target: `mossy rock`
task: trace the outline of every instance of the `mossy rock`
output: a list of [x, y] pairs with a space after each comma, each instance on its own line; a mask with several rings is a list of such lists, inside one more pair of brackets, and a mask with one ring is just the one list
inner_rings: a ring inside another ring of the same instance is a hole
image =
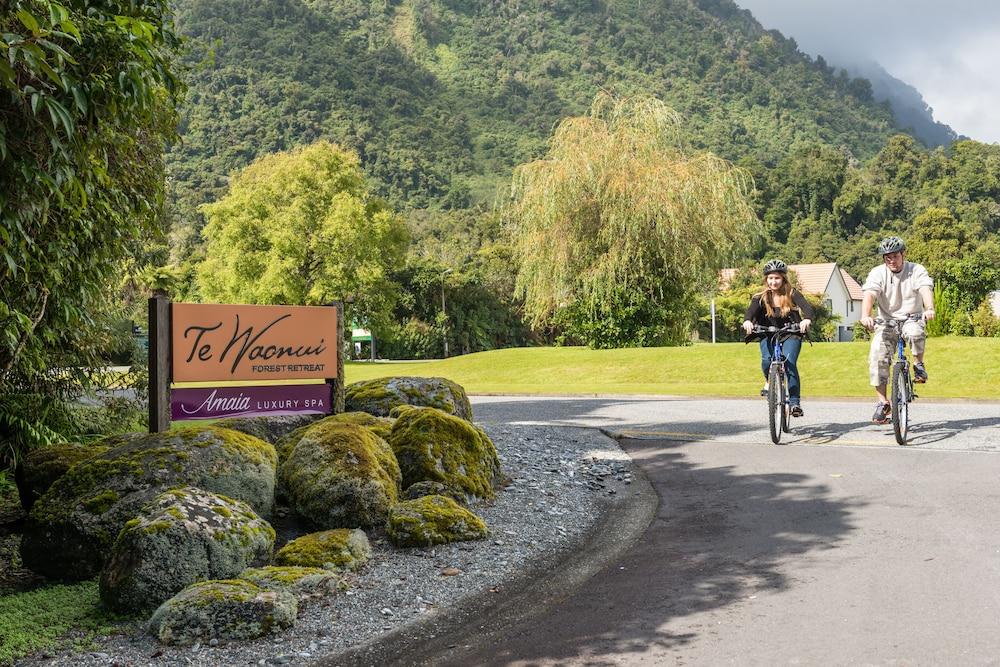
[[268, 516], [273, 505], [276, 458], [274, 447], [258, 439], [232, 430], [207, 426], [197, 426], [162, 433], [142, 435], [73, 466], [36, 502], [26, 522], [21, 547], [24, 566], [50, 578], [73, 580], [92, 578], [100, 571], [115, 539], [127, 522], [138, 515], [139, 511], [165, 489], [178, 486], [192, 486], [246, 502], [261, 516]]
[[335, 529], [301, 536], [289, 542], [281, 548], [275, 556], [275, 563], [279, 565], [309, 567], [342, 570], [357, 570], [370, 559], [371, 549], [366, 535], [361, 529]]
[[214, 423], [214, 426], [235, 430], [255, 437], [276, 446], [285, 437], [297, 429], [307, 427], [319, 419], [321, 415], [277, 415], [240, 418], [229, 418], [220, 420]]
[[433, 408], [406, 407], [397, 410], [399, 416], [388, 439], [400, 466], [404, 488], [423, 481], [440, 482], [448, 488], [477, 498], [492, 498], [501, 477], [500, 463], [495, 447], [484, 431], [466, 421]]
[[323, 596], [346, 590], [346, 584], [340, 575], [325, 569], [314, 567], [286, 566], [267, 566], [258, 568], [250, 568], [242, 572], [237, 578], [251, 582], [263, 589], [285, 591], [295, 595], [300, 604], [306, 598]]
[[482, 519], [450, 498], [438, 495], [432, 495], [399, 503], [391, 509], [386, 533], [393, 544], [404, 547], [427, 546], [462, 541], [482, 539], [488, 536], [488, 530]]
[[383, 417], [391, 416], [393, 408], [403, 405], [433, 407], [469, 421], [473, 419], [472, 407], [464, 389], [456, 383], [445, 378], [435, 377], [429, 378], [400, 376], [380, 378], [353, 383], [345, 387], [346, 410], [364, 412]]
[[192, 487], [183, 487], [162, 492], [135, 519], [128, 521], [116, 540], [100, 577], [100, 598], [111, 611], [127, 613], [151, 610], [190, 584], [209, 579], [226, 579], [237, 576], [249, 566], [269, 562], [274, 545], [275, 531], [245, 503]]
[[191, 585], [163, 604], [153, 613], [148, 626], [150, 632], [163, 644], [184, 646], [213, 639], [226, 640], [245, 640], [257, 638], [289, 628], [293, 625], [298, 613], [297, 599], [290, 592], [279, 590], [266, 590], [247, 580], [227, 580], [207, 581]]
[[400, 477], [399, 467], [391, 449], [384, 440], [365, 427], [331, 420], [324, 420], [310, 427], [303, 435], [279, 470], [281, 491], [292, 509], [319, 528], [343, 528], [370, 527], [384, 524], [390, 506], [398, 500]]
[[432, 495], [439, 495], [448, 497], [463, 505], [468, 504], [469, 498], [465, 493], [460, 490], [454, 489], [440, 482], [432, 481], [421, 481], [408, 486], [402, 494], [402, 500], [413, 500], [422, 497]]
[[15, 479], [21, 504], [26, 511], [30, 511], [35, 503], [57, 479], [61, 477], [74, 465], [109, 450], [108, 445], [99, 445], [63, 444], [35, 449], [24, 456], [15, 469]]
[[310, 426], [322, 423], [350, 423], [366, 427], [381, 438], [386, 439], [391, 431], [394, 419], [386, 417], [377, 417], [364, 412], [346, 412], [329, 416], [313, 423], [295, 429], [280, 439], [276, 444], [279, 459], [279, 463], [283, 463], [294, 448], [302, 438]]

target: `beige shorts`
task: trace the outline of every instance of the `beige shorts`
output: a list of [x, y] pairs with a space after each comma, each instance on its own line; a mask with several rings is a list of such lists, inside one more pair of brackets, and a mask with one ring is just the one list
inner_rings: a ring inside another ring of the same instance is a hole
[[[883, 325], [877, 325], [872, 336], [869, 357], [870, 384], [874, 387], [886, 384], [889, 378], [889, 369], [895, 358], [898, 339], [898, 331], [893, 328], [888, 328]], [[925, 324], [924, 320], [916, 321], [908, 320], [902, 326], [903, 334], [910, 342], [913, 356], [923, 355], [926, 339]]]

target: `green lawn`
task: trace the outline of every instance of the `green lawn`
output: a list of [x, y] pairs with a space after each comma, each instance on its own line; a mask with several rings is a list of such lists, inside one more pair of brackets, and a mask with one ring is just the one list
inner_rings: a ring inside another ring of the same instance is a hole
[[[443, 376], [462, 384], [469, 393], [565, 394], [648, 394], [714, 396], [755, 396], [761, 385], [758, 347], [754, 344], [726, 343], [670, 348], [636, 348], [613, 350], [593, 350], [579, 347], [506, 349], [425, 362], [350, 362], [345, 367], [346, 382], [393, 375]], [[925, 361], [932, 381], [920, 389], [920, 397], [1000, 399], [1000, 339], [945, 337], [929, 339]], [[804, 348], [799, 361], [804, 396], [871, 397], [867, 379], [868, 342], [848, 343], [819, 343]]]

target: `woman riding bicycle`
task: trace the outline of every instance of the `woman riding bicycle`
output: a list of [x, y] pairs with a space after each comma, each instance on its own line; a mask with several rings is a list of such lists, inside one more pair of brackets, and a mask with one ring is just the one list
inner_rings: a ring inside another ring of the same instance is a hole
[[[787, 278], [788, 267], [782, 260], [772, 259], [763, 266], [764, 289], [752, 297], [742, 326], [747, 335], [753, 334], [753, 326], [782, 327], [794, 321], [803, 335], [807, 332], [814, 316], [813, 309], [800, 292], [792, 288]], [[800, 395], [800, 379], [796, 363], [801, 349], [801, 339], [791, 335], [783, 344], [783, 353], [788, 380], [788, 400], [791, 416], [803, 417]], [[773, 353], [773, 341], [767, 338], [760, 340], [761, 366], [765, 379], [765, 386], [760, 395], [767, 395], [767, 377]]]

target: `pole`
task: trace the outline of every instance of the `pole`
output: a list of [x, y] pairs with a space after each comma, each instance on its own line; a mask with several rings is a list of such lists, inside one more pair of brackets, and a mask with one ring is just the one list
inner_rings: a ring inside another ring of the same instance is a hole
[[449, 354], [448, 345], [447, 317], [445, 301], [445, 275], [451, 271], [451, 269], [443, 269], [441, 276], [441, 296], [442, 320], [443, 344], [444, 358], [448, 358]]
[[711, 330], [712, 344], [716, 343], [716, 319], [715, 302], [713, 298], [710, 303], [711, 319]]
[[345, 334], [344, 329], [344, 302], [338, 300], [325, 304], [336, 309], [336, 329], [334, 333], [337, 352], [336, 378], [326, 378], [325, 382], [331, 386], [331, 414], [337, 414], [345, 411], [344, 355]]
[[170, 345], [170, 301], [166, 296], [158, 295], [148, 299], [148, 360], [149, 380], [148, 427], [150, 433], [164, 432], [170, 429], [170, 374], [171, 370]]

